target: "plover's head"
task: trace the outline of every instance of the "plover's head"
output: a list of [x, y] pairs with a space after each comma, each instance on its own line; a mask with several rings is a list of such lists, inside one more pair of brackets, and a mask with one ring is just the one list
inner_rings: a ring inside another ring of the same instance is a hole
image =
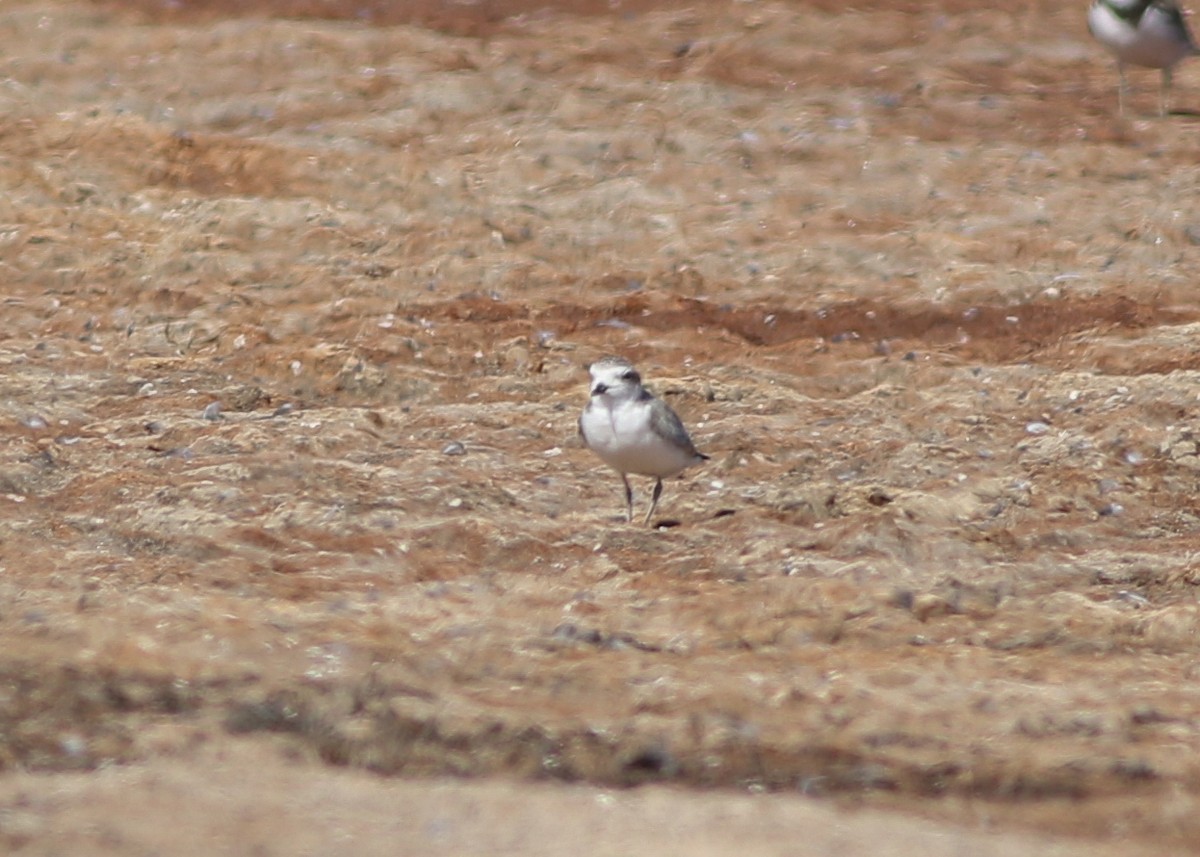
[[591, 385], [590, 392], [593, 397], [606, 396], [613, 400], [633, 398], [640, 394], [641, 386], [641, 377], [633, 365], [623, 358], [613, 357], [605, 357], [590, 365], [588, 369], [591, 376]]

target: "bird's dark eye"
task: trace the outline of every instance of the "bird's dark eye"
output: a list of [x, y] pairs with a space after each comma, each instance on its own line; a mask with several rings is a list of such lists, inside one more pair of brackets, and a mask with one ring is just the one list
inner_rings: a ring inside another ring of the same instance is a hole
[[622, 373], [620, 377], [624, 380], [636, 383], [640, 381], [640, 377], [635, 370], [630, 369]]

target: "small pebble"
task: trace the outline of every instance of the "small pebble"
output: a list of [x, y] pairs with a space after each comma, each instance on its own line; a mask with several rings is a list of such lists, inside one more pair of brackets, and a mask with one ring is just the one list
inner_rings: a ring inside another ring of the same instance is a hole
[[1047, 423], [1039, 421], [1035, 421], [1027, 424], [1025, 429], [1028, 434], [1038, 435], [1044, 434], [1049, 431], [1050, 427]]
[[273, 416], [279, 417], [291, 414], [295, 408], [295, 404], [288, 402], [290, 403], [284, 403], [277, 407], [273, 412]]
[[22, 421], [27, 428], [36, 429], [42, 429], [47, 428], [47, 423], [41, 416], [35, 415], [26, 416]]
[[452, 456], [460, 456], [466, 454], [466, 447], [460, 442], [456, 441], [452, 441], [445, 446], [442, 450], [442, 454]]
[[1131, 603], [1136, 607], [1148, 606], [1150, 603], [1149, 599], [1140, 594], [1126, 590], [1121, 590], [1116, 593], [1116, 597], [1121, 600]]
[[83, 737], [73, 734], [62, 738], [59, 743], [62, 750], [66, 755], [73, 757], [81, 757], [87, 752], [87, 742]]
[[221, 405], [219, 401], [214, 401], [205, 407], [202, 413], [202, 418], [209, 421], [215, 421], [221, 419]]

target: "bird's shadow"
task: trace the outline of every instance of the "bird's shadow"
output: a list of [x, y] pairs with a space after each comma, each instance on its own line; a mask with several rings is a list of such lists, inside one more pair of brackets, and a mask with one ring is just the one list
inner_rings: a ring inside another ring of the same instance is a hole
[[[652, 529], [668, 529], [682, 526], [683, 522], [676, 519], [661, 519], [651, 524]], [[711, 516], [714, 519], [731, 516], [737, 513], [735, 509], [720, 509]]]

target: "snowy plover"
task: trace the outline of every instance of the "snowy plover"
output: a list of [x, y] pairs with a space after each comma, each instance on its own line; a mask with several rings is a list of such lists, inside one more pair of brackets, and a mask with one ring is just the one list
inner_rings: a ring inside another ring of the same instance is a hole
[[621, 475], [624, 484], [627, 507], [627, 520], [632, 521], [633, 494], [627, 474], [653, 476], [656, 480], [651, 502], [644, 523], [649, 523], [662, 493], [664, 479], [710, 457], [697, 451], [679, 417], [669, 406], [646, 389], [639, 374], [632, 364], [622, 358], [605, 357], [588, 367], [591, 378], [590, 399], [578, 421], [579, 434], [584, 444]]
[[1125, 64], [1161, 69], [1160, 116], [1168, 113], [1173, 67], [1182, 60], [1199, 52], [1182, 14], [1174, 0], [1094, 0], [1088, 12], [1088, 25], [1091, 32], [1116, 58], [1119, 77], [1118, 101], [1119, 111], [1123, 115], [1126, 89]]

